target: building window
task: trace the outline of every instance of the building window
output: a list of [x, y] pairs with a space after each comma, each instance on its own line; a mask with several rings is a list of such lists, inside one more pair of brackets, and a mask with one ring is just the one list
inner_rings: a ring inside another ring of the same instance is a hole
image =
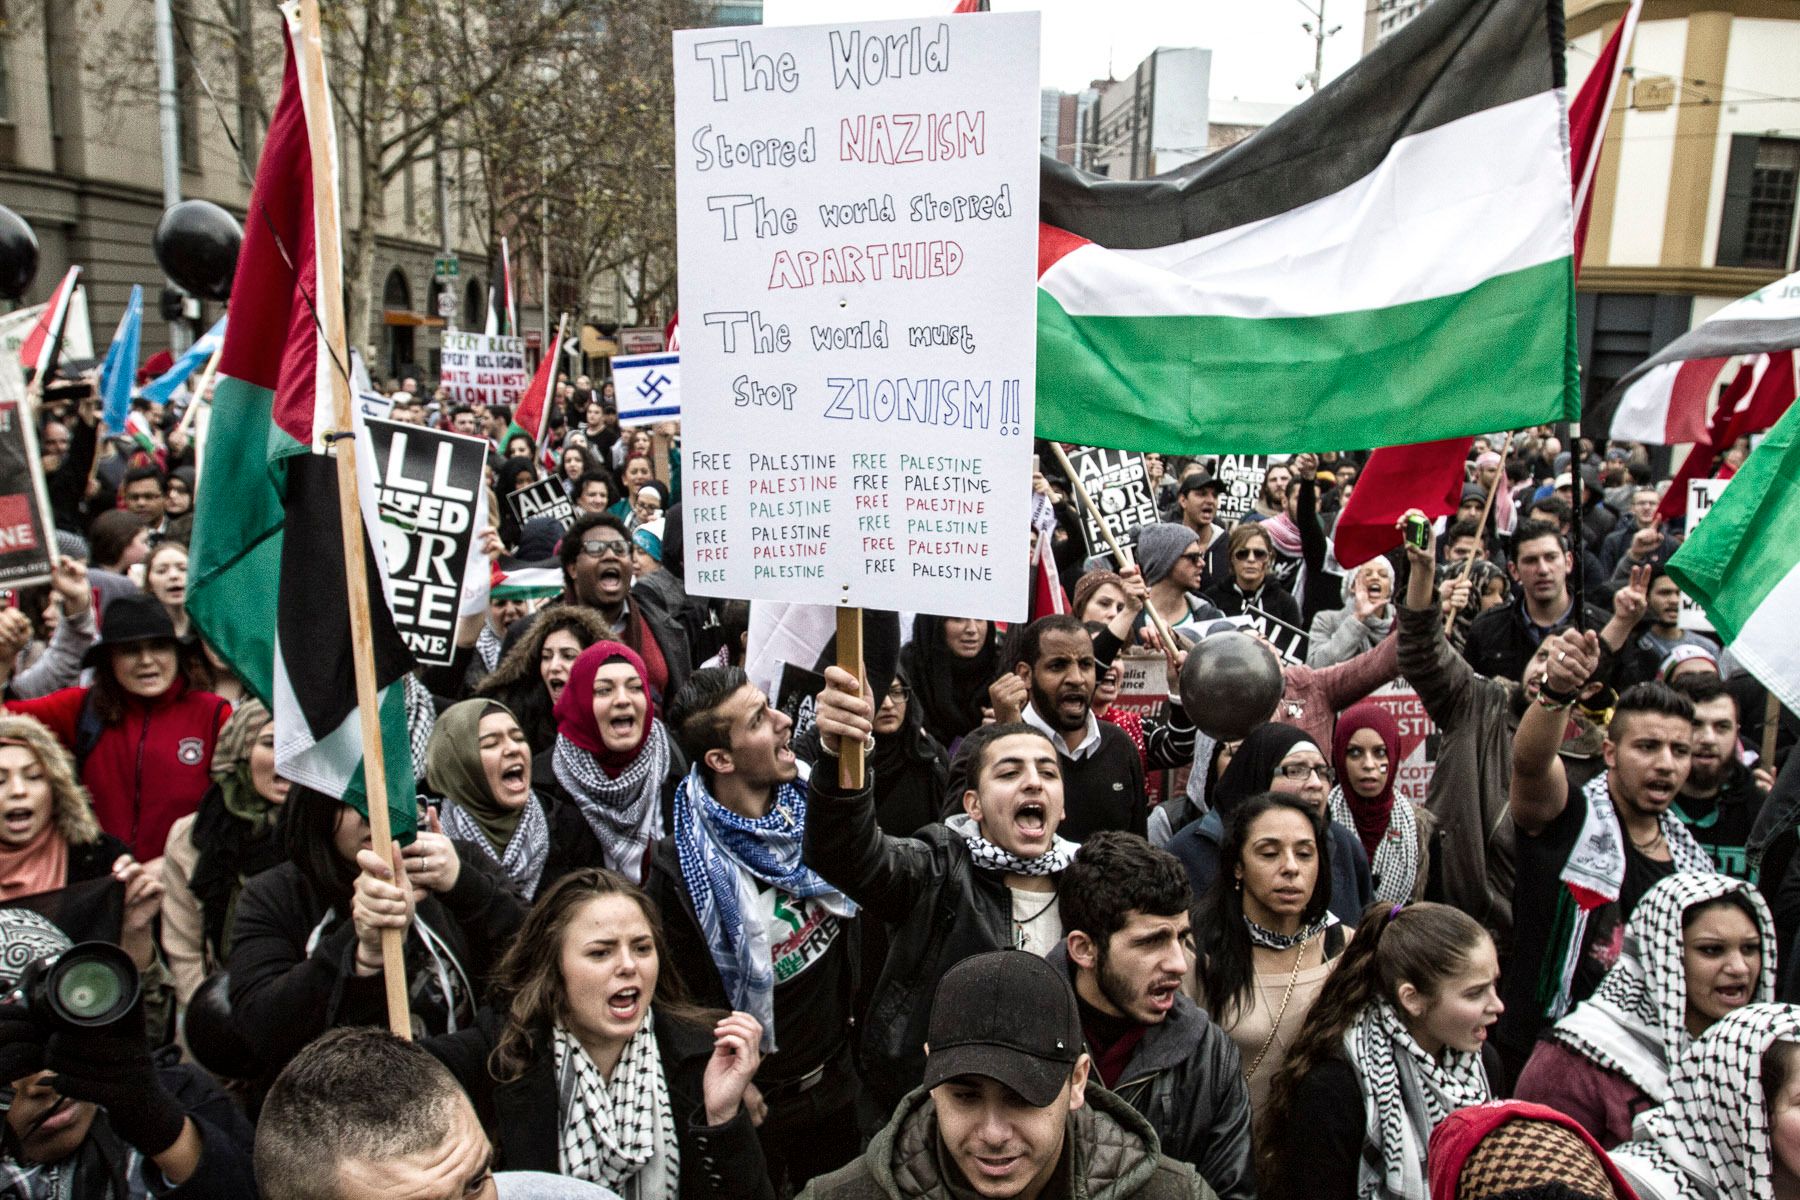
[[1717, 262], [1720, 266], [1741, 266], [1786, 271], [1791, 269], [1797, 202], [1800, 192], [1800, 140], [1746, 135], [1734, 135], [1728, 165]]

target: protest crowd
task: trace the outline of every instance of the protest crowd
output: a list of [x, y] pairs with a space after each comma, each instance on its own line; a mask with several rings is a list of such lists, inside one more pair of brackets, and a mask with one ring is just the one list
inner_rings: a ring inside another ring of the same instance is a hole
[[[140, 403], [149, 443], [104, 436], [91, 374], [59, 384], [41, 419], [42, 462], [58, 525], [55, 575], [4, 610], [6, 716], [0, 719], [3, 894], [94, 907], [100, 882], [143, 994], [127, 1019], [92, 1032], [52, 1026], [15, 996], [0, 1023], [11, 1088], [4, 1195], [370, 1196], [420, 1174], [479, 1193], [489, 1171], [525, 1196], [558, 1174], [629, 1197], [1040, 1196], [1046, 1186], [1133, 1197], [1781, 1196], [1793, 1175], [1800, 985], [1786, 963], [1800, 929], [1800, 769], [1788, 761], [1792, 713], [1765, 739], [1766, 691], [1708, 636], [1682, 627], [1666, 560], [1682, 539], [1645, 446], [1562, 442], [1549, 426], [1475, 442], [1458, 511], [1349, 571], [1327, 556], [1368, 454], [1273, 455], [1235, 513], [1217, 461], [1141, 455], [1136, 485], [1154, 504], [1127, 565], [1091, 552], [1073, 489], [1045, 452], [1031, 484], [1054, 575], [1052, 610], [1010, 627], [948, 614], [869, 614], [893, 633], [860, 682], [823, 645], [771, 694], [749, 678], [749, 604], [689, 596], [684, 586], [679, 424], [623, 430], [605, 382], [559, 382], [545, 450], [504, 440], [513, 413], [418, 398], [411, 380], [388, 382], [393, 420], [488, 438], [486, 513], [543, 478], [555, 481], [570, 511], [488, 526], [492, 594], [459, 628], [452, 658], [407, 680], [420, 830], [394, 863], [376, 859], [357, 810], [277, 774], [274, 722], [188, 624], [183, 607], [195, 495], [182, 409]], [[72, 938], [28, 904], [0, 909], [0, 967], [10, 988]], [[414, 1045], [383, 1032], [380, 937], [403, 930]], [[1229, 740], [1208, 736], [1203, 712], [1273, 695]], [[1433, 730], [1407, 742], [1384, 692], [1412, 692]], [[867, 747], [866, 785], [841, 787], [836, 758], [847, 740]], [[1429, 786], [1407, 793], [1401, 765], [1428, 748]], [[1239, 649], [1198, 672], [1211, 643]]]
[[[705, 398], [647, 413], [604, 357], [580, 360], [558, 339], [510, 384], [458, 372], [379, 379], [332, 356], [334, 282], [305, 211], [307, 123], [290, 57], [219, 342], [137, 368], [136, 329], [100, 365], [32, 347], [27, 394], [1, 362], [1, 444], [28, 448], [12, 509], [42, 515], [37, 568], [0, 609], [0, 1200], [467, 1198], [729, 1200], [1800, 1200], [1800, 722], [1763, 618], [1731, 608], [1731, 589], [1793, 599], [1764, 577], [1793, 547], [1752, 527], [1721, 577], [1697, 566], [1731, 520], [1798, 532], [1791, 348], [1786, 395], [1688, 454], [1573, 417], [1427, 443], [1323, 448], [1315, 421], [1270, 417], [1288, 452], [1174, 454], [1147, 423], [1092, 446], [1045, 434], [1076, 337], [1040, 340], [1037, 419], [1017, 413], [1019, 377], [914, 380], [910, 413], [961, 413], [960, 429], [889, 420], [876, 398], [836, 453], [770, 382], [725, 450]], [[926, 512], [884, 591], [775, 600], [761, 582], [825, 577], [852, 477], [860, 552], [891, 550], [900, 512]], [[1477, 0], [1433, 8], [1437, 24], [1515, 11], [1533, 37], [1445, 37], [1445, 54], [1544, 55], [1544, 4]], [[1000, 581], [1012, 620], [930, 609], [950, 583]], [[874, 247], [926, 280], [964, 261], [942, 241]], [[1550, 122], [1551, 196], [1568, 216], [1566, 123]], [[733, 549], [726, 510], [749, 494], [769, 519]], [[686, 336], [723, 338], [763, 317], [714, 308]], [[1421, 23], [1377, 54], [1438, 53]], [[878, 47], [841, 58], [862, 72], [902, 69]], [[1518, 72], [1444, 68], [1445, 79], [1530, 83]], [[749, 561], [759, 596], [732, 596], [720, 581]], [[1369, 69], [1314, 104], [1387, 86]], [[1546, 377], [1556, 403], [1575, 374], [1555, 351]], [[1017, 245], [1059, 249], [1028, 212]], [[1124, 350], [1075, 391], [1130, 373]]]

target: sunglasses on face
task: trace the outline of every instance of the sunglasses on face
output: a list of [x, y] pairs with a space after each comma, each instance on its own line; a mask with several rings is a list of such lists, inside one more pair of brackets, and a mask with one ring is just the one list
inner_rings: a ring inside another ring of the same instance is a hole
[[615, 539], [606, 540], [590, 539], [581, 543], [582, 552], [590, 557], [599, 558], [610, 556], [617, 558], [625, 558], [630, 552], [630, 544], [624, 541]]
[[1203, 564], [1203, 556], [1199, 553], [1195, 552], [1193, 553], [1185, 553], [1179, 556], [1180, 560], [1196, 566]]
[[1246, 548], [1233, 553], [1233, 558], [1238, 561], [1258, 561], [1266, 559], [1270, 554], [1266, 549]]

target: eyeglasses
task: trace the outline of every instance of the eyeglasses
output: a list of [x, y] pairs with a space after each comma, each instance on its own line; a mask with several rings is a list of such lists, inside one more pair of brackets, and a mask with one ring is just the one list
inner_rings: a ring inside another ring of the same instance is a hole
[[1196, 566], [1202, 565], [1204, 561], [1204, 556], [1196, 552], [1194, 553], [1185, 553], [1179, 556], [1180, 560]]
[[1320, 764], [1289, 763], [1277, 768], [1279, 774], [1289, 781], [1299, 782], [1304, 781], [1310, 776], [1316, 774], [1323, 783], [1330, 785], [1336, 781], [1336, 773], [1330, 765]]
[[1269, 552], [1265, 549], [1245, 548], [1234, 552], [1233, 558], [1238, 561], [1258, 561], [1268, 558]]
[[590, 557], [601, 558], [609, 555], [616, 558], [625, 558], [629, 553], [631, 548], [629, 543], [622, 540], [612, 539], [608, 540], [590, 539], [581, 543], [581, 551]]
[[896, 683], [889, 688], [885, 697], [898, 703], [907, 701], [910, 696], [910, 690], [907, 686]]

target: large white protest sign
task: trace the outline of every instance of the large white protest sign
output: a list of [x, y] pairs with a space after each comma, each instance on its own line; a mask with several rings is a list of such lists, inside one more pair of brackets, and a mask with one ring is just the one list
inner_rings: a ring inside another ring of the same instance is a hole
[[[1689, 479], [1687, 497], [1686, 536], [1691, 537], [1699, 522], [1705, 517], [1729, 483], [1730, 479]], [[1678, 616], [1678, 627], [1682, 629], [1709, 632], [1715, 632], [1701, 605], [1682, 592]]]
[[529, 376], [526, 370], [525, 343], [522, 338], [478, 333], [446, 331], [442, 336], [440, 380], [454, 403], [468, 405], [515, 404], [528, 384]]
[[687, 583], [691, 594], [937, 611], [1013, 621], [1026, 616], [1030, 462], [1035, 376], [1038, 137], [1038, 16], [1022, 12], [808, 27], [682, 31], [674, 35]]
[[446, 665], [452, 661], [463, 583], [476, 523], [486, 517], [484, 472], [488, 448], [485, 440], [402, 423], [370, 419], [367, 424], [376, 467], [375, 492], [380, 519], [380, 538], [394, 592], [393, 622], [415, 657], [421, 664]]
[[652, 425], [665, 421], [677, 421], [681, 418], [680, 395], [680, 355], [675, 352], [616, 357], [611, 360], [618, 422], [621, 427]]

